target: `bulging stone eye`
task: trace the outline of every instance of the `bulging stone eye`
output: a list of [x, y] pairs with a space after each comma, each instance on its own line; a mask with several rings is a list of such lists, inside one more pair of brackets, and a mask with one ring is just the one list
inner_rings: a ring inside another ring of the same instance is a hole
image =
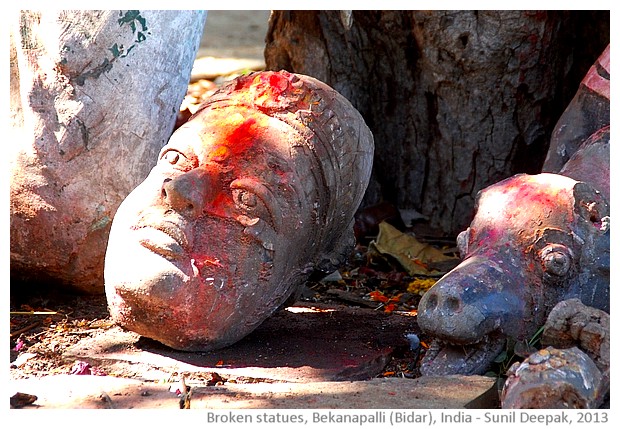
[[191, 169], [196, 167], [195, 162], [186, 157], [184, 153], [175, 149], [170, 148], [168, 149], [164, 148], [164, 150], [160, 156], [158, 164], [163, 165], [173, 166], [175, 169], [179, 169], [183, 171], [188, 171]]
[[160, 161], [164, 161], [171, 165], [186, 167], [188, 166], [188, 160], [184, 154], [176, 150], [172, 149], [167, 149], [160, 157]]
[[569, 272], [572, 262], [572, 253], [567, 247], [561, 244], [547, 244], [539, 253], [539, 255], [542, 263], [543, 269], [546, 273], [556, 276], [564, 276]]
[[258, 203], [257, 197], [254, 193], [244, 189], [233, 189], [233, 198], [236, 204], [246, 209], [252, 209], [256, 207]]

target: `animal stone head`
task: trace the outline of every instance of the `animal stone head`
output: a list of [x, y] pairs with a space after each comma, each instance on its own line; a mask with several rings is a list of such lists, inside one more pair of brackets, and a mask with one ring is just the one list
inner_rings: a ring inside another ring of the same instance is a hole
[[418, 312], [418, 323], [425, 332], [439, 340], [424, 358], [423, 373], [481, 373], [503, 348], [505, 338], [521, 341], [528, 340], [544, 322], [549, 312], [558, 301], [577, 296], [587, 305], [609, 310], [609, 208], [606, 198], [587, 184], [562, 175], [545, 173], [536, 175], [517, 175], [486, 188], [478, 194], [475, 217], [469, 228], [458, 236], [459, 249], [464, 261], [435, 284], [422, 298]]
[[340, 264], [354, 243], [353, 232], [354, 213], [360, 204], [370, 176], [374, 146], [372, 135], [361, 116], [344, 97], [326, 85], [310, 77], [281, 71], [253, 73], [236, 79], [219, 90], [181, 127], [175, 132], [160, 153], [158, 162], [149, 175], [122, 203], [113, 221], [105, 261], [105, 286], [111, 317], [122, 326], [174, 348], [184, 350], [208, 350], [232, 344], [248, 334], [283, 304], [315, 270], [328, 270]]

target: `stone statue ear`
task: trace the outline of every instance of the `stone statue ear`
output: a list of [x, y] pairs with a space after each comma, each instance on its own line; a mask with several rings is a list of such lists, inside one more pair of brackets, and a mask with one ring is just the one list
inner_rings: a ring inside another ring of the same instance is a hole
[[321, 254], [315, 269], [317, 271], [326, 274], [333, 272], [345, 263], [349, 257], [355, 245], [355, 239], [353, 229], [355, 220], [353, 218], [349, 225], [343, 231], [341, 235], [333, 238]]
[[462, 259], [467, 255], [468, 251], [468, 247], [470, 235], [470, 231], [471, 229], [469, 226], [467, 229], [459, 233], [457, 237], [457, 246], [461, 259]]

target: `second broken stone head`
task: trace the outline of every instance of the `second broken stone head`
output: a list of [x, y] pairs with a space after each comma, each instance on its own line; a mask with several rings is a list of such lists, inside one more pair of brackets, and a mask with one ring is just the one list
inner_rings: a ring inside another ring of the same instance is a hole
[[358, 111], [341, 95], [325, 84], [311, 77], [282, 71], [253, 73], [238, 78], [221, 88], [175, 133], [161, 151], [157, 164], [146, 179], [121, 204], [113, 221], [105, 261], [105, 285], [109, 309], [113, 320], [126, 328], [179, 350], [203, 351], [227, 346], [246, 336], [289, 299], [315, 270], [328, 271], [343, 262], [354, 242], [353, 230], [354, 216], [365, 192], [370, 177], [374, 148], [372, 135]]

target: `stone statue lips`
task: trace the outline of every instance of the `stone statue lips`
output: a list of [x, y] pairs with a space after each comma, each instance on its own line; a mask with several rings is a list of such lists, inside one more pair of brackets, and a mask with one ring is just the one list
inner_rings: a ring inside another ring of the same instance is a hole
[[138, 221], [136, 225], [130, 228], [136, 232], [136, 238], [141, 245], [147, 249], [168, 259], [180, 259], [188, 256], [186, 250], [190, 245], [187, 234], [182, 226], [180, 226], [178, 218], [173, 220], [165, 217], [161, 217], [153, 213], [149, 213]]

